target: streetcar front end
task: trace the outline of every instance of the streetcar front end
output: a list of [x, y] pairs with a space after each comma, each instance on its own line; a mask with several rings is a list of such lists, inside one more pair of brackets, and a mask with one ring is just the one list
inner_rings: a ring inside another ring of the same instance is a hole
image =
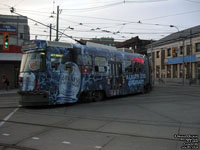
[[21, 96], [19, 103], [23, 106], [44, 105], [48, 105], [49, 103], [49, 93], [47, 89], [46, 74], [46, 58], [45, 45], [43, 41], [43, 46], [39, 47], [36, 41], [31, 41], [31, 42], [23, 46], [22, 52], [22, 57], [20, 69], [19, 82], [20, 88], [18, 92]]

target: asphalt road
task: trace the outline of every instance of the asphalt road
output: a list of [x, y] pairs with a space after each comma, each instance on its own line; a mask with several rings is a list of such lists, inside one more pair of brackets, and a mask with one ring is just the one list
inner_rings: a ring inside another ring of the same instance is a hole
[[200, 86], [156, 86], [151, 93], [134, 95], [123, 97], [117, 97], [98, 102], [71, 104], [51, 107], [29, 108], [23, 108], [18, 106], [18, 102], [19, 96], [16, 94], [0, 94], [0, 150], [99, 150], [164, 150], [199, 149], [200, 133]]

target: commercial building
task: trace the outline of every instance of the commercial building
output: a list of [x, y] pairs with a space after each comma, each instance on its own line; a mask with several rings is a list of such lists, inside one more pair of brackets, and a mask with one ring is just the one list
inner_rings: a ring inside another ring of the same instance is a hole
[[165, 37], [160, 40], [155, 42], [151, 45], [148, 45], [148, 50], [147, 52], [150, 57], [152, 54], [153, 70], [153, 75], [156, 81], [157, 80], [161, 78], [166, 82], [177, 82], [185, 84], [196, 83], [200, 84], [200, 25], [181, 31], [177, 32]]
[[[30, 38], [28, 22], [27, 17], [23, 16], [22, 16], [1, 15], [0, 16], [0, 77], [2, 80], [2, 76], [5, 75], [7, 76], [10, 82], [10, 87], [12, 88], [17, 87], [18, 78], [20, 65], [21, 59], [21, 46], [23, 42], [29, 40]], [[0, 88], [2, 88], [2, 82], [0, 82]]]

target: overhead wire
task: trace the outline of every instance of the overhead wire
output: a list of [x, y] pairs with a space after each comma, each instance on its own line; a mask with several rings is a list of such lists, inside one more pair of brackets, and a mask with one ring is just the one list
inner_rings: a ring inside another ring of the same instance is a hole
[[[161, 24], [147, 23], [140, 20], [138, 21], [130, 21], [124, 20], [112, 19], [106, 18], [90, 17], [88, 15], [87, 18], [100, 19], [117, 22], [117, 23], [120, 22], [124, 22], [120, 24], [113, 23], [116, 24], [115, 27], [118, 26], [123, 25], [120, 29], [122, 30], [123, 29], [125, 25], [134, 23], [137, 24], [151, 25], [162, 26], [169, 26], [171, 25]], [[106, 28], [104, 27], [98, 27], [95, 29], [99, 28], [102, 32], [112, 33], [111, 34], [115, 33], [116, 34], [117, 32], [108, 31], [104, 30], [105, 31], [101, 30]], [[79, 25], [83, 26], [93, 29], [91, 26], [85, 25], [87, 23], [79, 23]], [[48, 13], [46, 12], [41, 12], [35, 11], [35, 13], [40, 13], [41, 16], [41, 13]], [[31, 12], [28, 10], [24, 10], [22, 11], [27, 11], [27, 13]], [[151, 18], [148, 20], [152, 19], [159, 18], [157, 17], [153, 18]], [[183, 13], [181, 14], [184, 14], [189, 13], [187, 12]], [[87, 16], [82, 16], [80, 16], [85, 18]], [[67, 20], [71, 22], [72, 22], [73, 21], [71, 20]], [[135, 1], [130, 1], [132, 2], [137, 2]], [[192, 11], [190, 13], [194, 12], [196, 11]], [[74, 23], [78, 23], [76, 22], [74, 22], [73, 20]], [[129, 1], [125, 1], [128, 2], [129, 2]], [[199, 11], [200, 11], [200, 10], [196, 10]], [[115, 4], [114, 2], [113, 4]], [[32, 12], [34, 12], [33, 10]], [[175, 15], [177, 15], [176, 13]], [[179, 13], [178, 15], [180, 15]], [[172, 16], [171, 14], [170, 16]], [[78, 17], [80, 17], [79, 15]], [[146, 18], [145, 20], [147, 20]]]
[[133, 1], [128, 0], [124, 1], [126, 0], [121, 0], [121, 1], [113, 3], [112, 3], [105, 5], [92, 7], [84, 8], [80, 8], [68, 9], [64, 8], [61, 10], [72, 11], [90, 11], [94, 10], [103, 9], [116, 6], [119, 5], [127, 3], [144, 3], [157, 2], [168, 1], [166, 0], [139, 0], [135, 1], [137, 0]]
[[190, 0], [185, 0], [193, 3], [200, 3], [200, 1]]

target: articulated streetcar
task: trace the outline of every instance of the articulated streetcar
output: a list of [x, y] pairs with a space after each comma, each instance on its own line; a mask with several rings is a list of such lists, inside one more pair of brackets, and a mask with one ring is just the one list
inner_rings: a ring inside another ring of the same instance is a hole
[[148, 58], [140, 54], [124, 52], [102, 48], [98, 48], [84, 45], [55, 42], [40, 40], [35, 40], [24, 44], [22, 50], [23, 52], [20, 71], [20, 87], [19, 94], [21, 95], [20, 104], [24, 106], [39, 105], [54, 105], [59, 104], [72, 103], [86, 99], [97, 101], [102, 100], [104, 96], [108, 97], [120, 95], [135, 94], [133, 93], [145, 92], [151, 89], [152, 85], [151, 74], [151, 69]]

